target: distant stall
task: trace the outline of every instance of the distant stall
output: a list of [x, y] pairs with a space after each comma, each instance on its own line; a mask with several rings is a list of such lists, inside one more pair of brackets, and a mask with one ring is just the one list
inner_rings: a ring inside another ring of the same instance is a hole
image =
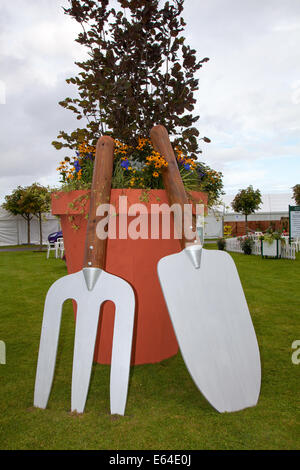
[[[289, 231], [289, 207], [292, 203], [292, 198], [290, 194], [282, 193], [276, 193], [272, 194], [266, 194], [262, 195], [262, 203], [259, 210], [252, 214], [248, 215], [247, 219], [248, 221], [248, 230], [255, 232], [264, 232], [269, 228], [278, 231]], [[240, 236], [245, 234], [246, 230], [245, 221], [245, 215], [235, 213], [230, 210], [232, 201], [234, 196], [227, 196], [225, 199], [227, 210], [224, 217], [224, 223], [231, 226], [232, 231], [231, 232], [232, 236]]]

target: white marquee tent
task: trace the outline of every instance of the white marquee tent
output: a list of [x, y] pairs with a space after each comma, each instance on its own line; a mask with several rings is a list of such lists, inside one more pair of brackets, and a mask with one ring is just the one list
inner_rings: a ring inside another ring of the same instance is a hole
[[[19, 245], [27, 243], [27, 222], [21, 215], [15, 216], [0, 207], [0, 246]], [[60, 230], [60, 226], [59, 219], [51, 214], [44, 214], [44, 218], [42, 226], [43, 243], [46, 243], [49, 234]], [[35, 244], [39, 244], [39, 223], [37, 218], [33, 217], [30, 224], [31, 243]]]
[[[288, 213], [288, 205], [295, 205], [295, 201], [293, 199], [291, 194], [283, 193], [272, 193], [270, 194], [262, 194], [262, 203], [256, 213], [268, 213], [273, 214], [279, 212], [284, 212]], [[230, 214], [234, 212], [231, 206], [231, 202], [234, 200], [234, 195], [223, 195], [223, 201], [225, 205], [226, 209], [226, 213]]]
[[[288, 217], [289, 213], [289, 205], [293, 206], [296, 204], [291, 195], [286, 193], [273, 193], [269, 194], [262, 194], [262, 202], [259, 209], [255, 213], [248, 216], [248, 221], [271, 220], [279, 220], [283, 217]], [[245, 217], [241, 214], [236, 214], [231, 207], [231, 203], [235, 196], [228, 195], [223, 198], [226, 207], [225, 222], [236, 221], [244, 221]]]
[[[288, 217], [289, 213], [289, 205], [294, 206], [295, 202], [291, 194], [285, 193], [271, 193], [269, 194], [262, 194], [262, 203], [259, 208], [255, 213], [248, 216], [249, 221], [253, 220], [257, 221], [262, 220], [279, 220], [283, 217]], [[216, 211], [210, 211], [207, 217], [205, 217], [205, 226], [204, 230], [205, 234], [205, 238], [215, 238], [223, 236], [223, 225], [227, 222], [245, 221], [245, 215], [234, 213], [230, 203], [234, 200], [234, 195], [224, 195], [222, 198], [223, 202], [223, 206], [219, 206]]]

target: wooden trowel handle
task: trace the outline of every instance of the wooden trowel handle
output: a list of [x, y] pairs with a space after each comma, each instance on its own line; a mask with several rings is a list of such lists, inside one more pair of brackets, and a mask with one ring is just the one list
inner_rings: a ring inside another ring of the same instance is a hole
[[[169, 205], [178, 204], [181, 206], [182, 214], [184, 214], [184, 205], [189, 203], [179, 170], [173, 149], [169, 139], [168, 133], [165, 127], [161, 125], [156, 125], [151, 129], [150, 136], [154, 149], [162, 155], [168, 161], [168, 167], [162, 172], [164, 185], [167, 192], [169, 203]], [[199, 242], [199, 240], [196, 236], [194, 239], [186, 239], [183, 229], [182, 230], [181, 246], [183, 250], [187, 246], [194, 243], [195, 239]], [[196, 224], [194, 216], [193, 218], [192, 226], [195, 233], [196, 233]], [[182, 216], [182, 227], [184, 227], [184, 219]], [[181, 227], [176, 229], [181, 232]]]
[[112, 174], [113, 170], [114, 141], [110, 136], [101, 136], [97, 143], [93, 174], [92, 185], [90, 195], [90, 204], [89, 213], [86, 236], [83, 267], [91, 267], [104, 269], [105, 265], [107, 238], [101, 239], [97, 236], [96, 229], [98, 223], [102, 218], [96, 215], [98, 206], [102, 204], [109, 204], [110, 200]]

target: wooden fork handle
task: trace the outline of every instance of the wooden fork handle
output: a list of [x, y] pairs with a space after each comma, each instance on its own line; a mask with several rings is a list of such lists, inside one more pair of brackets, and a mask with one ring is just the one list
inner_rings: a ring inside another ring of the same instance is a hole
[[97, 142], [92, 184], [90, 195], [90, 204], [85, 244], [84, 259], [83, 267], [91, 267], [105, 269], [105, 263], [107, 242], [107, 238], [102, 239], [97, 236], [97, 225], [104, 216], [97, 216], [97, 208], [102, 204], [110, 204], [111, 183], [113, 170], [114, 140], [108, 136], [101, 136]]
[[[195, 240], [200, 241], [196, 235], [194, 239], [187, 239], [183, 230], [184, 224], [184, 205], [189, 203], [186, 193], [178, 167], [175, 155], [169, 139], [168, 133], [165, 127], [161, 125], [156, 125], [151, 129], [150, 134], [151, 139], [154, 149], [162, 155], [168, 161], [168, 167], [164, 169], [162, 174], [163, 178], [164, 186], [167, 192], [169, 203], [169, 205], [177, 204], [181, 206], [182, 216], [181, 227], [175, 227], [180, 234], [182, 233], [181, 242], [182, 249], [189, 245], [193, 244]], [[195, 216], [192, 219], [192, 229], [196, 234], [196, 225]]]

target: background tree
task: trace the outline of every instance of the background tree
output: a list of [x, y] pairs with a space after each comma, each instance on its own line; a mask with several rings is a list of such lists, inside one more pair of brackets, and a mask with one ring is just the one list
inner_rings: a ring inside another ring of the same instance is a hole
[[188, 46], [182, 33], [186, 24], [181, 16], [184, 0], [176, 0], [166, 1], [160, 9], [158, 0], [117, 0], [118, 9], [109, 7], [109, 0], [69, 0], [70, 8], [64, 8], [64, 12], [76, 20], [82, 27], [82, 31], [75, 40], [87, 49], [89, 57], [86, 61], [75, 63], [81, 69], [77, 76], [66, 79], [67, 83], [76, 85], [79, 97], [63, 99], [59, 104], [75, 113], [78, 120], [85, 118], [88, 122], [85, 128], [78, 128], [69, 134], [61, 130], [57, 137], [63, 141], [54, 141], [53, 145], [58, 149], [65, 147], [75, 150], [79, 142], [85, 140], [94, 145], [102, 133], [111, 133], [113, 137], [128, 145], [136, 146], [138, 137], [149, 137], [150, 128], [157, 123], [164, 124], [170, 135], [179, 135], [173, 142], [194, 158], [199, 151], [197, 139], [199, 132], [193, 125], [200, 117], [193, 114], [195, 103], [194, 93], [198, 88], [198, 80], [194, 75], [208, 59], [197, 60], [196, 51]]
[[42, 237], [42, 228], [43, 214], [50, 211], [51, 205], [51, 197], [50, 188], [43, 186], [38, 183], [34, 183], [29, 187], [25, 189], [33, 195], [33, 203], [32, 210], [34, 214], [38, 219], [39, 223], [40, 249], [42, 249], [43, 240]]
[[5, 201], [3, 204], [4, 209], [5, 209], [14, 215], [20, 215], [26, 220], [27, 224], [27, 243], [30, 244], [30, 223], [33, 217], [34, 213], [34, 195], [25, 188], [19, 186], [9, 195], [5, 196]]
[[292, 189], [293, 191], [293, 198], [298, 206], [299, 204], [300, 206], [300, 184], [295, 185]]
[[261, 198], [261, 194], [259, 190], [254, 190], [251, 184], [248, 188], [240, 190], [236, 195], [234, 199], [231, 204], [231, 205], [235, 212], [245, 214], [245, 226], [246, 234], [248, 234], [248, 225], [247, 216], [255, 212], [259, 208], [262, 201]]
[[23, 187], [19, 186], [9, 195], [5, 196], [5, 202], [3, 203], [3, 207], [14, 215], [20, 215], [27, 221], [27, 243], [31, 244], [30, 229], [30, 224], [34, 215], [38, 218], [40, 230], [40, 244], [42, 247], [42, 213], [50, 211], [50, 193], [49, 189], [37, 183], [33, 183], [31, 186]]

